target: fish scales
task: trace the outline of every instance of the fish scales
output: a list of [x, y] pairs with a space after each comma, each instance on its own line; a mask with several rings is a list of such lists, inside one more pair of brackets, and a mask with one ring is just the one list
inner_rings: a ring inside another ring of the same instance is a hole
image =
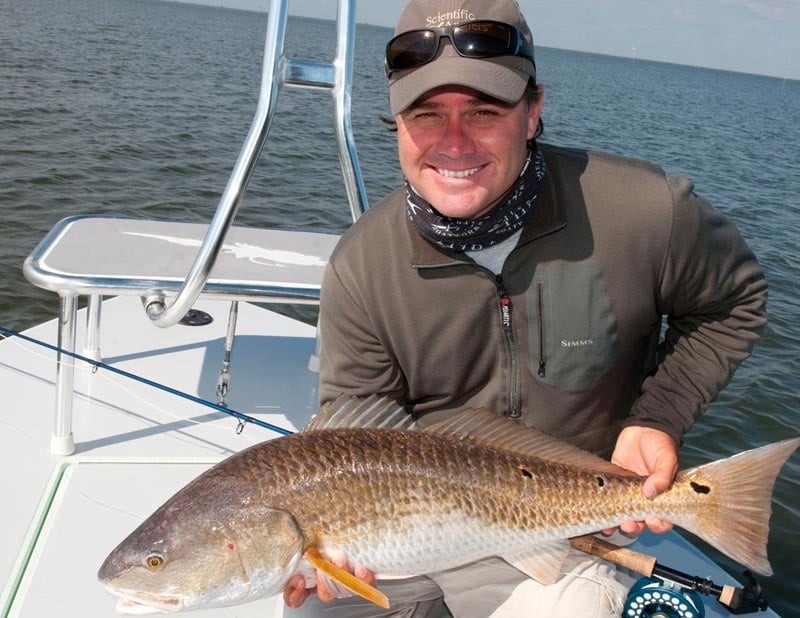
[[[217, 474], [225, 475], [225, 483], [237, 483], [253, 493], [251, 499], [263, 501], [292, 513], [307, 543], [342, 551], [353, 560], [380, 572], [413, 572], [437, 570], [457, 565], [463, 558], [448, 558], [454, 543], [463, 544], [465, 535], [473, 535], [469, 551], [475, 559], [492, 555], [512, 539], [530, 544], [590, 532], [645, 510], [647, 503], [640, 494], [641, 479], [584, 474], [566, 466], [487, 447], [451, 436], [439, 436], [422, 433], [355, 429], [337, 429], [296, 435], [280, 441], [269, 441], [239, 455], [237, 463], [209, 475], [208, 482], [216, 482]], [[407, 545], [426, 547], [426, 554], [407, 558]]]
[[[569, 546], [565, 539], [618, 525], [624, 520], [659, 517], [687, 529], [758, 574], [772, 574], [766, 554], [772, 487], [782, 465], [800, 445], [800, 438], [786, 440], [678, 473], [671, 488], [650, 501], [642, 496], [642, 479], [572, 446], [483, 411], [464, 411], [456, 418], [418, 430], [396, 403], [370, 397], [361, 405], [356, 399], [323, 411], [304, 432], [259, 444], [232, 456], [196, 478], [152, 514], [108, 555], [97, 576], [119, 598], [118, 610], [124, 613], [170, 612], [231, 605], [278, 593], [292, 574], [315, 567], [364, 597], [381, 604], [380, 593], [351, 580], [319, 555], [344, 554], [352, 564], [361, 564], [382, 576], [397, 577], [435, 572], [496, 555], [541, 582], [555, 581]], [[348, 428], [342, 420], [380, 418], [382, 430], [369, 425]]]

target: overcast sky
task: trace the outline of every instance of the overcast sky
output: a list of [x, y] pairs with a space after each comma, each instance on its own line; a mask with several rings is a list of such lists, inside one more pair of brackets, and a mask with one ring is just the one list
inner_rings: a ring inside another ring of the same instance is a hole
[[[532, 29], [536, 44], [552, 47], [638, 58], [800, 79], [800, 0], [520, 0], [520, 5]], [[407, 0], [359, 0], [357, 12], [358, 22], [392, 27]], [[336, 0], [291, 0], [290, 14], [331, 19], [335, 18]], [[270, 0], [192, 0], [196, 2], [266, 12]]]

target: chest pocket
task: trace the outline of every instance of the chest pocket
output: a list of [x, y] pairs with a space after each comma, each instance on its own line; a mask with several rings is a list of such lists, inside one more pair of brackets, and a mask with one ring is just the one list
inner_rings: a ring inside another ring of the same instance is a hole
[[528, 313], [531, 317], [529, 333], [529, 348], [531, 356], [531, 370], [536, 378], [553, 387], [571, 390], [584, 390], [590, 387], [613, 366], [616, 357], [617, 337], [617, 325], [606, 289], [599, 271], [593, 264], [557, 262], [538, 265], [532, 283], [526, 293]]

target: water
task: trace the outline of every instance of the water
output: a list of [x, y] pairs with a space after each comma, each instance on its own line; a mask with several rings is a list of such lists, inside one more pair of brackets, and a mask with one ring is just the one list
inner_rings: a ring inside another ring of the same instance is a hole
[[[255, 110], [266, 15], [145, 0], [0, 0], [0, 231], [0, 325], [20, 330], [56, 315], [55, 295], [31, 287], [21, 276], [22, 261], [57, 220], [76, 213], [112, 214], [161, 219], [207, 222], [214, 211]], [[541, 48], [536, 57], [546, 89], [544, 116], [547, 142], [607, 150], [656, 161], [668, 170], [692, 177], [699, 193], [734, 218], [759, 257], [770, 281], [769, 325], [753, 356], [741, 367], [734, 380], [687, 436], [680, 456], [688, 466], [800, 433], [798, 405], [800, 337], [796, 282], [800, 280], [800, 128], [800, 82]], [[283, 228], [342, 231], [350, 221], [345, 194], [339, 181], [328, 94], [291, 90], [281, 95], [281, 113], [293, 109], [301, 114], [300, 128], [287, 122], [288, 113], [279, 114], [236, 223]], [[354, 130], [371, 203], [400, 183], [393, 137], [379, 118], [389, 115], [381, 52], [390, 30], [369, 26], [358, 27], [353, 107]], [[764, 582], [771, 603], [783, 616], [800, 616], [797, 520], [800, 513], [800, 456], [787, 465], [776, 488], [770, 554], [776, 576]], [[286, 48], [293, 57], [324, 61], [332, 58], [334, 30], [330, 21], [291, 20]], [[727, 560], [720, 559], [731, 571], [739, 570]]]

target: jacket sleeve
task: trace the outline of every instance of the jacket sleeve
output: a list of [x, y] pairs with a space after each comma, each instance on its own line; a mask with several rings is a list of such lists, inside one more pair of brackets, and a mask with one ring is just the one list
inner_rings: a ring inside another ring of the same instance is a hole
[[359, 291], [364, 285], [355, 285], [355, 278], [359, 275], [345, 263], [342, 268], [345, 274], [339, 274], [334, 256], [326, 269], [322, 284], [319, 321], [320, 351], [320, 380], [319, 393], [321, 405], [341, 395], [364, 396], [372, 394], [381, 394], [400, 399], [404, 390], [404, 380], [397, 364], [381, 341], [373, 325], [365, 300]]
[[680, 444], [683, 435], [703, 413], [722, 388], [727, 385], [739, 364], [749, 356], [766, 322], [767, 285], [758, 262], [731, 221], [692, 193], [692, 184], [685, 179], [672, 177], [667, 179], [673, 196], [674, 214], [670, 239], [662, 267], [657, 299], [660, 312], [667, 320], [667, 328], [659, 352], [659, 362], [654, 371], [644, 382], [641, 392], [625, 425], [649, 426], [667, 432]]

